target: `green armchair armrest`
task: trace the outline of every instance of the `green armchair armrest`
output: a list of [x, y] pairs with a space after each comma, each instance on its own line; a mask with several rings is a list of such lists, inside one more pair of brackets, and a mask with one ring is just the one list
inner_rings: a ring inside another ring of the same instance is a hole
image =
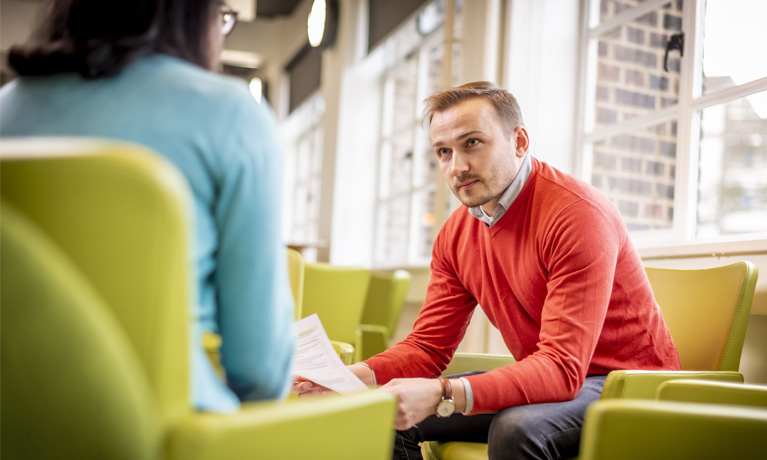
[[445, 442], [431, 441], [423, 444], [424, 459], [431, 460], [451, 459], [472, 460], [488, 460], [488, 445], [485, 443], [463, 442]]
[[662, 383], [658, 390], [657, 399], [681, 402], [702, 402], [718, 404], [729, 404], [755, 406], [767, 407], [767, 386], [761, 386], [724, 382], [700, 380], [675, 380]]
[[744, 378], [739, 372], [733, 371], [656, 371], [623, 370], [610, 372], [605, 382], [600, 399], [622, 398], [655, 399], [658, 388], [664, 382], [677, 379], [695, 379], [742, 383]]
[[361, 333], [361, 341], [362, 347], [360, 358], [364, 360], [369, 358], [386, 350], [389, 346], [388, 340], [389, 332], [388, 328], [384, 326], [367, 324], [362, 324], [358, 327]]
[[382, 392], [371, 391], [344, 395], [331, 395], [281, 403], [271, 402], [246, 403], [239, 412], [232, 414], [196, 414], [186, 419], [173, 429], [169, 442], [170, 458], [181, 460], [213, 460], [225, 458], [288, 460], [304, 458], [317, 458], [318, 453], [322, 453], [322, 458], [353, 459], [363, 458], [384, 460], [391, 458], [395, 404], [395, 396]]
[[761, 441], [767, 431], [767, 411], [751, 407], [659, 401], [610, 400], [593, 403], [587, 410], [584, 425], [579, 460], [603, 460], [619, 458], [623, 460], [666, 460], [686, 458], [693, 459], [751, 459], [764, 458], [764, 448]]
[[442, 375], [451, 375], [460, 374], [473, 371], [487, 371], [506, 366], [515, 363], [515, 359], [511, 355], [489, 354], [467, 353], [456, 353], [446, 369]]
[[349, 365], [353, 363], [355, 359], [355, 348], [353, 345], [346, 342], [335, 341], [331, 340], [331, 344], [333, 345], [334, 349], [341, 359], [344, 364]]

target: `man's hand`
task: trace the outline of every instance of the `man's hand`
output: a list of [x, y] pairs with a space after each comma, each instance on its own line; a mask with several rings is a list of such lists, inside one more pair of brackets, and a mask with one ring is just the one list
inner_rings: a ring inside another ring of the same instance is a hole
[[317, 395], [323, 393], [332, 391], [332, 390], [305, 379], [299, 376], [296, 376], [291, 391], [293, 393], [298, 394], [299, 398], [304, 396]]
[[427, 417], [435, 413], [435, 409], [442, 396], [442, 386], [438, 379], [409, 378], [411, 379], [396, 379], [392, 380], [382, 387], [381, 390], [390, 392], [396, 395], [398, 400], [397, 413], [395, 424], [396, 430], [407, 430]]
[[[317, 384], [300, 376], [296, 376], [292, 387], [291, 392], [296, 394], [300, 397], [320, 394], [333, 391], [323, 386]], [[369, 368], [361, 364], [357, 363], [346, 367], [361, 380], [365, 385], [370, 386], [374, 385], [374, 380], [372, 372]]]

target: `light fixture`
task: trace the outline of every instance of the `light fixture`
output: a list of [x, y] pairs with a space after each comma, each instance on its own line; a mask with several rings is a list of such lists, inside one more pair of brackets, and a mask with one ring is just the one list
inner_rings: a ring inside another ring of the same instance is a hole
[[307, 33], [310, 45], [313, 47], [327, 47], [332, 45], [335, 39], [338, 19], [338, 4], [337, 0], [314, 0], [309, 14], [307, 20]]
[[250, 92], [255, 99], [260, 104], [262, 100], [263, 88], [263, 82], [259, 77], [255, 77], [250, 80], [249, 84], [249, 88]]

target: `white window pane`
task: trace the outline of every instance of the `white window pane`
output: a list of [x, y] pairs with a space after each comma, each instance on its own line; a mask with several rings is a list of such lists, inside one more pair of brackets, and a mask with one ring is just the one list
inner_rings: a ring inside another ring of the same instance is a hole
[[409, 59], [399, 70], [394, 78], [394, 109], [392, 114], [394, 130], [392, 134], [396, 136], [398, 131], [404, 128], [409, 128], [418, 117], [417, 110], [417, 67], [415, 59]]
[[682, 23], [681, 3], [672, 2], [659, 9], [642, 16], [605, 33], [598, 37], [597, 79], [595, 92], [594, 124], [597, 128], [637, 117], [678, 103], [680, 58], [677, 51], [669, 53], [668, 71], [664, 70], [664, 60], [666, 44], [670, 36], [681, 31]]
[[701, 114], [701, 129], [697, 221], [697, 237], [706, 237], [767, 231], [767, 105], [767, 90], [753, 95], [704, 109]]
[[299, 141], [298, 145], [297, 166], [298, 169], [297, 180], [304, 181], [309, 177], [312, 160], [312, 151], [313, 149], [311, 136], [304, 135]]
[[442, 73], [444, 53], [444, 48], [442, 43], [440, 42], [431, 47], [427, 52], [428, 66], [427, 74], [425, 77], [427, 80], [427, 96], [431, 94], [442, 86]]
[[439, 172], [437, 168], [437, 157], [432, 151], [430, 135], [428, 131], [422, 130], [419, 125], [416, 129], [415, 135], [417, 140], [415, 161], [413, 165], [414, 171], [414, 187], [420, 187], [427, 184], [433, 184], [436, 178], [435, 174]]
[[610, 137], [593, 143], [592, 184], [606, 194], [619, 210], [629, 230], [646, 230], [670, 228], [673, 222], [674, 182], [676, 163], [676, 122], [667, 122], [639, 130]]
[[764, 47], [767, 42], [767, 28], [764, 23], [767, 16], [767, 0], [706, 0], [703, 51], [703, 92], [708, 93], [754, 80], [767, 76], [767, 62]]
[[413, 258], [412, 263], [423, 263], [430, 260], [433, 243], [433, 238], [435, 222], [435, 216], [433, 211], [435, 194], [433, 189], [419, 192], [413, 195], [412, 230], [414, 237], [412, 246]]
[[408, 238], [408, 228], [409, 196], [405, 196], [380, 204], [379, 209], [376, 248], [376, 261], [380, 264], [391, 264], [404, 263], [407, 256]]
[[386, 143], [382, 156], [383, 164], [381, 170], [382, 175], [381, 180], [383, 185], [382, 190], [386, 190], [384, 197], [407, 192], [410, 190], [411, 177], [411, 171], [413, 160], [413, 136], [412, 127], [394, 136], [391, 142]]
[[306, 206], [310, 220], [314, 222], [315, 224], [319, 217], [320, 197], [321, 184], [320, 177], [315, 177], [311, 182], [311, 187], [308, 189], [306, 197]]
[[314, 130], [313, 136], [314, 148], [312, 154], [313, 158], [313, 162], [312, 169], [313, 174], [320, 174], [322, 170], [323, 153], [324, 131], [324, 126], [318, 125]]
[[620, 1], [612, 0], [601, 0], [599, 4], [600, 8], [600, 21], [604, 21], [624, 11], [640, 4], [648, 0], [624, 0]]

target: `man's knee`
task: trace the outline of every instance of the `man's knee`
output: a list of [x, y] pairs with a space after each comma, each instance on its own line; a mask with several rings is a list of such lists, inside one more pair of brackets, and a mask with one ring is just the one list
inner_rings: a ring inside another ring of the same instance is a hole
[[580, 438], [582, 422], [566, 415], [567, 411], [561, 405], [553, 404], [542, 404], [515, 407], [507, 409], [497, 414], [490, 427], [488, 438], [488, 452], [490, 460], [509, 459], [548, 459], [569, 458], [577, 455]]
[[489, 455], [491, 459], [512, 458], [538, 458], [529, 456], [541, 450], [541, 440], [546, 437], [545, 430], [546, 422], [541, 415], [535, 411], [529, 410], [529, 406], [519, 406], [499, 412], [493, 420], [488, 433]]

